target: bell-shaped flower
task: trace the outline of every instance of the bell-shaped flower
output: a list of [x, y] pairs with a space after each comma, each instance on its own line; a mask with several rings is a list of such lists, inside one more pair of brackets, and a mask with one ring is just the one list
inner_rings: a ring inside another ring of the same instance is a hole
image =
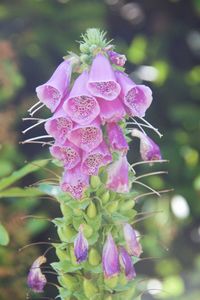
[[40, 256], [34, 261], [30, 269], [27, 279], [27, 283], [30, 289], [31, 289], [36, 293], [40, 293], [44, 291], [44, 288], [47, 282], [46, 276], [42, 274], [40, 266], [46, 262], [46, 257], [42, 256]]
[[129, 255], [134, 256], [140, 257], [138, 256], [140, 256], [142, 252], [142, 248], [141, 245], [138, 240], [136, 234], [135, 230], [134, 230], [130, 224], [126, 223], [123, 227], [123, 231], [126, 244], [126, 248], [129, 254]]
[[126, 154], [129, 148], [128, 144], [121, 128], [119, 125], [113, 122], [114, 123], [108, 123], [106, 127], [107, 131], [108, 138], [109, 144], [112, 150], [115, 151], [120, 151]]
[[122, 67], [123, 67], [126, 62], [126, 60], [127, 60], [125, 55], [117, 53], [117, 52], [111, 50], [107, 52], [111, 62], [116, 65]]
[[140, 150], [141, 158], [145, 161], [161, 160], [162, 158], [159, 146], [150, 138], [138, 129], [133, 129], [131, 133], [132, 136], [134, 137], [138, 137], [140, 140]]
[[124, 104], [128, 107], [128, 112], [133, 116], [140, 117], [144, 117], [145, 115], [146, 110], [148, 109], [151, 104], [152, 100], [152, 92], [150, 88], [144, 85], [137, 85], [124, 73], [116, 70], [115, 74], [118, 81], [121, 87], [122, 91], [122, 95]]
[[128, 162], [126, 156], [121, 156], [123, 155], [119, 156], [118, 160], [115, 161], [107, 167], [107, 181], [106, 186], [107, 184], [108, 189], [112, 190], [118, 193], [128, 193], [129, 191], [129, 167]]
[[105, 278], [110, 278], [119, 274], [120, 271], [119, 260], [118, 250], [116, 245], [111, 234], [109, 234], [107, 238], [106, 242], [103, 248], [102, 258], [102, 262], [103, 270]]
[[69, 170], [65, 170], [63, 176], [61, 183], [61, 187], [62, 191], [70, 193], [73, 198], [77, 199], [81, 199], [83, 196], [85, 189], [88, 187], [89, 183], [89, 176], [85, 174], [82, 172], [81, 171], [80, 165], [78, 165], [74, 168]]
[[71, 118], [74, 121], [79, 124], [83, 125], [91, 123], [99, 114], [100, 110], [97, 100], [92, 96], [86, 88], [88, 80], [88, 73], [87, 71], [83, 71], [83, 72], [76, 80], [68, 97], [64, 103], [63, 107], [66, 112]]
[[63, 145], [55, 144], [49, 148], [51, 155], [63, 162], [65, 169], [68, 170], [74, 168], [81, 160], [81, 150], [73, 144], [68, 141]]
[[45, 129], [49, 135], [50, 135], [55, 139], [57, 143], [62, 144], [63, 144], [66, 142], [68, 134], [72, 129], [73, 127], [73, 123], [70, 117], [66, 115], [66, 114], [62, 108], [61, 108], [55, 112], [53, 116], [46, 121], [45, 125]]
[[71, 77], [72, 67], [70, 60], [66, 60], [60, 64], [55, 71], [49, 80], [44, 84], [37, 87], [36, 90], [37, 95], [40, 101], [46, 105], [51, 111], [52, 112], [54, 112], [61, 102], [61, 101], [66, 95], [68, 91]]
[[106, 165], [112, 161], [112, 156], [109, 151], [108, 147], [104, 141], [97, 147], [90, 152], [84, 152], [83, 155], [82, 164], [81, 168], [84, 173], [90, 175], [98, 175], [99, 168]]
[[100, 107], [100, 117], [103, 124], [106, 122], [116, 122], [120, 121], [126, 116], [126, 112], [123, 104], [120, 98], [118, 98], [112, 101], [107, 101], [101, 98], [98, 98], [98, 102]]
[[124, 247], [120, 246], [119, 249], [119, 259], [121, 267], [124, 269], [125, 277], [126, 275], [127, 280], [131, 280], [136, 277], [136, 274], [134, 266], [132, 260], [131, 256], [128, 253]]
[[84, 226], [80, 225], [79, 231], [77, 236], [74, 241], [74, 252], [76, 259], [77, 263], [80, 263], [86, 260], [88, 256], [88, 242], [86, 238], [84, 236], [83, 231], [83, 227]]
[[92, 63], [91, 69], [90, 69], [88, 85], [88, 89], [94, 97], [99, 97], [109, 101], [116, 99], [119, 95], [121, 90], [120, 86], [117, 82], [115, 77], [114, 72], [110, 63], [106, 56], [100, 53], [98, 54], [97, 54]]
[[102, 133], [99, 122], [95, 120], [91, 124], [87, 125], [77, 125], [69, 132], [68, 139], [74, 144], [86, 152], [90, 152], [91, 151], [95, 148], [101, 143], [103, 138]]

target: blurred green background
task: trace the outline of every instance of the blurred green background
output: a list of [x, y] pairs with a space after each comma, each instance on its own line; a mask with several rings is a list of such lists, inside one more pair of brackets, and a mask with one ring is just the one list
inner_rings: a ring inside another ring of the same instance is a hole
[[[199, 274], [200, 270], [200, 166], [199, 162], [200, 132], [200, 0], [139, 0], [135, 1], [111, 0], [1, 0], [0, 5], [0, 179], [8, 176], [15, 170], [23, 166], [25, 160], [49, 158], [48, 150], [36, 145], [19, 145], [19, 141], [24, 139], [21, 132], [26, 126], [20, 118], [27, 116], [27, 110], [36, 100], [35, 87], [48, 79], [53, 70], [68, 50], [77, 52], [80, 35], [89, 27], [98, 27], [107, 31], [109, 37], [115, 40], [117, 50], [128, 56], [127, 71], [139, 82], [143, 81], [153, 89], [154, 101], [146, 116], [147, 120], [159, 127], [164, 136], [159, 141], [152, 131], [148, 133], [161, 145], [163, 157], [170, 160], [169, 164], [161, 165], [159, 169], [168, 170], [169, 174], [164, 177], [148, 177], [145, 182], [157, 189], [174, 188], [174, 191], [161, 198], [149, 197], [141, 198], [137, 205], [139, 212], [159, 211], [158, 213], [138, 224], [137, 228], [143, 236], [142, 241], [144, 248], [143, 257], [155, 257], [136, 264], [136, 271], [145, 278], [138, 288], [147, 290], [142, 299], [199, 300], [200, 296]], [[21, 300], [26, 298], [26, 272], [33, 261], [46, 247], [31, 247], [19, 253], [17, 249], [28, 243], [39, 241], [48, 241], [48, 237], [52, 237], [53, 228], [47, 220], [23, 219], [25, 215], [33, 215], [51, 217], [59, 216], [57, 205], [49, 199], [33, 197], [32, 192], [22, 197], [13, 197], [11, 189], [7, 194], [0, 192], [0, 221], [9, 232], [10, 242], [7, 247], [0, 246], [0, 300], [14, 299]], [[38, 180], [49, 176], [48, 171], [43, 170], [34, 175], [28, 175], [14, 186], [27, 186]], [[137, 160], [138, 144], [132, 143], [129, 160]], [[152, 167], [137, 168], [139, 174], [152, 171]], [[53, 295], [56, 289], [52, 288], [45, 296]], [[37, 128], [34, 133], [41, 133], [42, 129]], [[27, 137], [32, 136], [32, 131]]]

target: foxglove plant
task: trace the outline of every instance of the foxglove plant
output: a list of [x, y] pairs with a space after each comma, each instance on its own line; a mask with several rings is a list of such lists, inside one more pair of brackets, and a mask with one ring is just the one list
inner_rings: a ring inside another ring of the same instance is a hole
[[[143, 118], [152, 101], [152, 93], [149, 87], [133, 82], [125, 72], [124, 65], [126, 61], [126, 56], [114, 51], [114, 47], [105, 38], [105, 33], [97, 29], [88, 29], [80, 44], [80, 56], [70, 52], [56, 70], [48, 82], [35, 89], [40, 101], [28, 110], [33, 118], [25, 118], [38, 122], [25, 130], [24, 133], [42, 123], [48, 135], [30, 138], [22, 143], [39, 143], [50, 146], [49, 150], [53, 160], [58, 160], [62, 170], [59, 186], [46, 189], [47, 193], [56, 198], [60, 205], [62, 216], [51, 221], [55, 224], [60, 242], [52, 243], [59, 261], [50, 264], [57, 273], [58, 287], [58, 297], [62, 300], [83, 299], [133, 299], [134, 294], [133, 287], [136, 281], [135, 262], [140, 260], [142, 252], [142, 247], [135, 231], [132, 226], [136, 213], [133, 209], [135, 203], [131, 189], [134, 184], [139, 183], [151, 191], [155, 191], [137, 180], [135, 173], [134, 166], [128, 163], [127, 154], [129, 147], [130, 136], [140, 138], [140, 151], [142, 159], [149, 163], [161, 161], [160, 148], [146, 134], [144, 128], [152, 129], [160, 135], [157, 130]], [[28, 285], [34, 292], [42, 292], [46, 283], [46, 279], [39, 266], [47, 260], [43, 257], [33, 263], [28, 278]], [[33, 116], [44, 105], [53, 113], [46, 121]], [[70, 82], [72, 73], [75, 80]], [[44, 139], [51, 139], [47, 143]], [[41, 183], [39, 189], [44, 188]]]

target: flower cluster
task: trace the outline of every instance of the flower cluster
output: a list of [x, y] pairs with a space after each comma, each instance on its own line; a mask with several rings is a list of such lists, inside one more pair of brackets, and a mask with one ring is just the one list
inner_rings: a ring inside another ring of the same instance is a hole
[[[84, 68], [70, 89], [70, 80], [74, 65], [73, 59], [69, 58], [60, 64], [48, 82], [36, 88], [37, 95], [41, 103], [46, 105], [50, 109], [53, 114], [45, 123], [45, 128], [48, 134], [54, 138], [55, 142], [50, 148], [51, 155], [63, 163], [64, 171], [61, 183], [61, 189], [65, 192], [69, 192], [74, 199], [82, 199], [84, 190], [89, 186], [90, 175], [98, 175], [100, 167], [109, 165], [107, 169], [108, 175], [108, 180], [107, 185], [109, 189], [122, 193], [129, 191], [128, 172], [128, 163], [126, 157], [128, 146], [125, 135], [120, 125], [124, 122], [126, 117], [144, 117], [145, 113], [152, 101], [152, 93], [149, 87], [135, 84], [124, 72], [117, 69], [117, 66], [122, 66], [125, 62], [125, 56], [112, 51], [100, 50], [94, 57], [91, 66]], [[158, 146], [144, 134], [136, 129], [131, 135], [141, 138], [141, 154], [143, 159], [150, 160], [160, 158], [160, 154]], [[113, 162], [113, 153], [118, 152], [118, 159]]]

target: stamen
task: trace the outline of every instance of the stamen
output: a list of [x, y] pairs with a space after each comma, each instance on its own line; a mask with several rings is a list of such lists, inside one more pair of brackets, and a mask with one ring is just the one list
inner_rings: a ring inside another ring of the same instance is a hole
[[19, 218], [21, 219], [19, 220], [24, 220], [30, 218], [44, 220], [51, 222], [52, 220], [48, 218], [40, 216], [31, 215], [27, 215]]
[[145, 135], [147, 135], [143, 128], [140, 124], [141, 123], [138, 123], [132, 116], [131, 118], [135, 123], [141, 130]]
[[32, 116], [39, 110], [46, 105], [44, 104], [43, 104], [40, 106], [32, 112], [30, 112], [28, 113]]
[[26, 245], [21, 248], [18, 249], [18, 252], [20, 252], [29, 247], [37, 245], [53, 245], [49, 242], [34, 242], [36, 243], [31, 243]]
[[48, 142], [36, 141], [22, 141], [24, 142], [19, 142], [19, 144], [42, 144], [42, 146], [48, 145], [51, 146], [53, 145], [53, 140], [52, 142]]
[[162, 195], [158, 194], [160, 193], [158, 192], [147, 185], [141, 182], [135, 180], [133, 183], [136, 183], [144, 187], [145, 187], [153, 192], [160, 197]]
[[160, 138], [164, 135], [162, 134], [161, 134], [157, 128], [156, 128], [142, 117], [137, 117], [140, 119], [145, 123], [150, 126], [150, 127], [153, 131], [157, 133]]
[[[156, 193], [152, 192], [147, 192], [149, 193], [144, 193], [137, 196], [132, 200], [136, 201], [137, 201], [137, 200], [146, 196], [153, 195]], [[163, 190], [157, 191], [160, 193], [158, 194], [167, 193], [173, 191], [173, 189], [165, 189], [167, 190]]]
[[[42, 168], [42, 169], [47, 171], [51, 174], [55, 176], [60, 179], [60, 176], [56, 173], [50, 169], [46, 167], [42, 166], [44, 167], [41, 167], [35, 163], [33, 162], [31, 162], [29, 163], [37, 167]], [[49, 159], [50, 161], [53, 159]]]
[[32, 117], [34, 118], [31, 117], [29, 118], [22, 118], [23, 121], [39, 121], [48, 120], [46, 119], [36, 118]]
[[28, 109], [28, 112], [30, 112], [41, 103], [40, 99], [39, 101], [35, 103], [32, 107]]
[[162, 163], [169, 162], [169, 160], [152, 160], [154, 161], [150, 160], [148, 161], [140, 161], [132, 164], [133, 168], [134, 167], [141, 164], [147, 164]]
[[41, 121], [40, 121], [33, 125], [29, 127], [23, 131], [21, 132], [24, 134], [33, 128], [34, 128], [43, 123], [47, 121], [45, 120]]
[[49, 135], [42, 135], [44, 136], [40, 136], [32, 138], [26, 140], [21, 142], [23, 144], [28, 142], [31, 141], [31, 142], [39, 139], [46, 138], [44, 139], [49, 138], [53, 138]]
[[156, 171], [158, 172], [153, 172], [141, 175], [135, 178], [136, 180], [146, 177], [155, 175], [164, 174], [168, 174], [168, 172], [166, 171]]

